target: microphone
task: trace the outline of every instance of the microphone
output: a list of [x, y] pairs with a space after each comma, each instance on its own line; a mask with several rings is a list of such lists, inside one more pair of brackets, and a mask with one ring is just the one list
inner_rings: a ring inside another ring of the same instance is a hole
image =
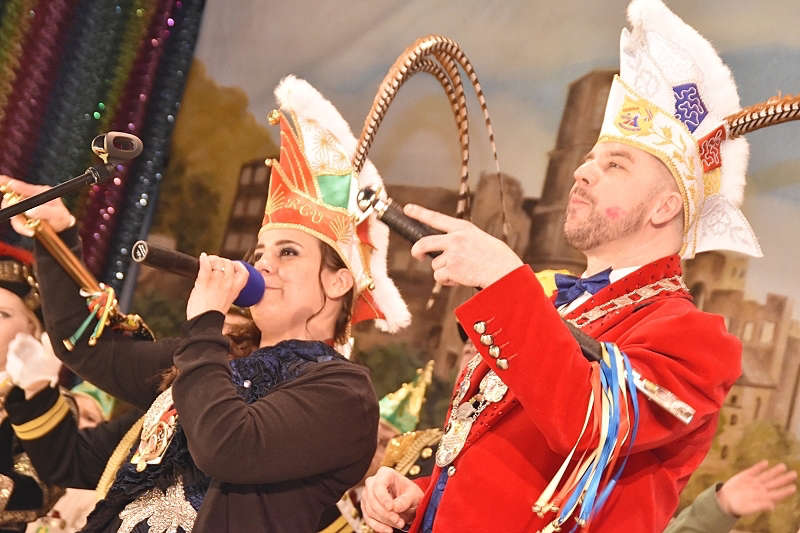
[[[131, 250], [131, 257], [135, 262], [143, 264], [184, 277], [195, 279], [199, 271], [199, 259], [182, 252], [154, 245], [143, 240], [136, 241]], [[262, 298], [266, 288], [264, 279], [254, 267], [245, 261], [237, 261], [247, 269], [249, 276], [246, 284], [239, 294], [234, 304], [240, 307], [249, 307], [258, 303]]]
[[16, 203], [0, 210], [0, 221], [3, 221], [56, 198], [60, 198], [84, 185], [104, 184], [112, 176], [113, 165], [130, 161], [142, 153], [143, 149], [143, 142], [134, 135], [122, 132], [112, 132], [95, 136], [91, 144], [92, 150], [104, 163], [91, 166], [82, 174], [72, 178], [40, 193], [30, 197], [22, 199]]
[[91, 143], [91, 148], [94, 153], [107, 164], [113, 164], [132, 160], [140, 155], [143, 150], [143, 143], [137, 136], [128, 133], [111, 131], [107, 133], [96, 136]]
[[[377, 218], [383, 222], [392, 230], [396, 232], [413, 244], [418, 240], [425, 236], [441, 234], [443, 233], [404, 214], [401, 206], [388, 197], [384, 200], [379, 197], [377, 191], [370, 187], [365, 187], [358, 191], [357, 203], [360, 210], [366, 215], [370, 210], [374, 210]], [[428, 257], [434, 258], [442, 253], [441, 251], [427, 252]]]
[[[404, 214], [401, 206], [388, 197], [384, 200], [379, 197], [377, 191], [369, 186], [359, 190], [357, 197], [358, 208], [366, 215], [373, 209], [378, 219], [385, 223], [391, 230], [395, 231], [412, 243], [425, 236], [443, 233]], [[590, 361], [599, 361], [603, 359], [599, 342], [568, 322], [564, 321], [565, 326], [579, 343], [585, 358]], [[441, 250], [427, 253], [431, 258], [441, 255]]]

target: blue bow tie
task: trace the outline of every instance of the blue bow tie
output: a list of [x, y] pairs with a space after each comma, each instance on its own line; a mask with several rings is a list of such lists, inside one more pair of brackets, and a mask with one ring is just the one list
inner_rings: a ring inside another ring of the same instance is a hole
[[573, 276], [561, 274], [555, 274], [555, 281], [558, 291], [554, 305], [557, 307], [570, 303], [579, 297], [586, 291], [593, 295], [610, 284], [609, 276], [612, 268], [610, 268], [594, 275], [586, 278], [580, 278]]

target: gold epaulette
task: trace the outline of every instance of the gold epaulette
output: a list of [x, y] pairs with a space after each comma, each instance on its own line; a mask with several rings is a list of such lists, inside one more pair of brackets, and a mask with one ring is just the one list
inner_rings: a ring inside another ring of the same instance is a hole
[[57, 400], [51, 408], [41, 415], [27, 422], [17, 425], [12, 424], [12, 427], [17, 437], [23, 440], [30, 440], [39, 439], [51, 431], [69, 414], [70, 410], [69, 405], [63, 395], [59, 394]]
[[393, 438], [387, 447], [386, 453], [382, 462], [382, 466], [389, 466], [405, 476], [413, 476], [420, 472], [411, 472], [412, 468], [418, 460], [430, 458], [433, 454], [433, 446], [437, 445], [443, 434], [442, 430], [438, 428], [430, 428], [406, 433]]

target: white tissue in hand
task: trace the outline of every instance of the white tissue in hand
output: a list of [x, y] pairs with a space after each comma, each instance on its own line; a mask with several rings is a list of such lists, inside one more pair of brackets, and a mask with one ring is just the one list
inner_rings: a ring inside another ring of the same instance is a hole
[[24, 389], [38, 382], [48, 381], [52, 387], [57, 384], [61, 363], [54, 355], [47, 336], [43, 334], [42, 343], [27, 333], [19, 333], [9, 344], [6, 366], [6, 371], [14, 384]]

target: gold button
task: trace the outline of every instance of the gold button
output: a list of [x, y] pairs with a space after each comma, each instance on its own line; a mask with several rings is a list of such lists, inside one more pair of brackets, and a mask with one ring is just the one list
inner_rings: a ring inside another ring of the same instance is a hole
[[455, 466], [451, 466], [453, 465], [449, 466], [448, 471], [447, 469], [448, 476], [452, 477], [456, 472], [456, 470]]
[[499, 357], [500, 353], [500, 349], [499, 347], [495, 345], [491, 345], [489, 348], [488, 352], [491, 357], [495, 358], [495, 359]]
[[480, 341], [483, 345], [488, 346], [494, 344], [494, 340], [491, 334], [482, 334], [480, 338]]
[[429, 447], [425, 447], [421, 452], [421, 456], [423, 459], [427, 459], [431, 457], [433, 452], [431, 448]]
[[474, 331], [479, 334], [481, 335], [485, 333], [486, 331], [486, 323], [483, 321], [477, 321], [473, 326]]
[[497, 359], [497, 367], [503, 370], [507, 370], [509, 366], [507, 359]]
[[409, 470], [408, 474], [412, 476], [415, 476], [419, 474], [421, 470], [419, 466], [417, 465], [413, 465]]

